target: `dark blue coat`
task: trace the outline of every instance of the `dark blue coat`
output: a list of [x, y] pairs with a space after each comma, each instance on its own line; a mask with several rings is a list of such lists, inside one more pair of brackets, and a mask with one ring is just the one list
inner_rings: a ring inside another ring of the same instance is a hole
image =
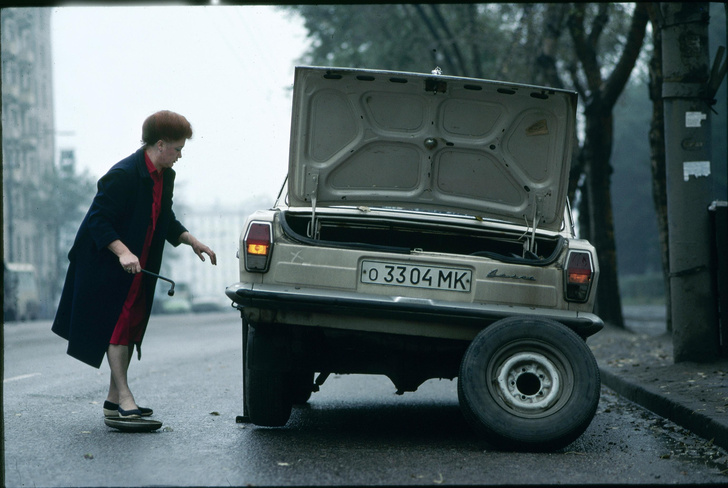
[[[143, 148], [116, 164], [99, 180], [97, 193], [80, 227], [68, 256], [70, 262], [60, 302], [52, 328], [53, 332], [68, 340], [68, 355], [97, 368], [101, 365], [116, 323], [133, 280], [133, 275], [123, 270], [116, 255], [106, 247], [119, 238], [137, 257], [141, 256], [147, 230], [151, 218], [153, 198], [153, 182], [146, 165]], [[165, 239], [175, 246], [179, 245], [179, 236], [187, 230], [176, 218], [172, 208], [172, 202], [175, 173], [171, 168], [163, 171], [163, 191], [161, 208], [145, 268], [156, 274], [160, 269]], [[144, 274], [147, 303], [146, 325], [152, 307], [156, 278]]]

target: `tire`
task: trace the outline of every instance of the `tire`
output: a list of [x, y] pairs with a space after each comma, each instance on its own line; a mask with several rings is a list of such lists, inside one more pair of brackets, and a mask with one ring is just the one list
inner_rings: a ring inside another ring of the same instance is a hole
[[312, 372], [302, 371], [304, 372], [295, 372], [291, 373], [289, 378], [290, 382], [289, 390], [291, 393], [291, 398], [293, 405], [302, 405], [308, 402], [313, 391], [314, 377], [314, 373]]
[[521, 317], [510, 317], [498, 321], [480, 332], [467, 349], [462, 360], [458, 382], [458, 396], [461, 408], [468, 423], [492, 445], [502, 449], [522, 451], [551, 451], [565, 447], [579, 437], [586, 429], [595, 415], [600, 395], [600, 378], [596, 360], [584, 340], [564, 325], [552, 320]]
[[[275, 427], [284, 426], [289, 420], [292, 410], [292, 400], [290, 392], [290, 373], [283, 371], [275, 371], [267, 369], [251, 369], [248, 364], [244, 364], [244, 397], [248, 417], [253, 424], [261, 426]], [[249, 357], [254, 356], [259, 340], [256, 336], [254, 327], [250, 327], [247, 338], [245, 354]]]

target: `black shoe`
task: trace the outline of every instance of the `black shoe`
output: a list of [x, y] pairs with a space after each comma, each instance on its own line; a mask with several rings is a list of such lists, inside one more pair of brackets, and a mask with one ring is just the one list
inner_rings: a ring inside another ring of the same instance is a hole
[[142, 414], [141, 410], [139, 408], [131, 410], [125, 410], [120, 407], [118, 409], [118, 418], [125, 419], [131, 419], [140, 418]]
[[[119, 417], [119, 410], [121, 410], [118, 404], [107, 401], [105, 401], [103, 407], [104, 417]], [[134, 412], [139, 411], [138, 415], [144, 417], [153, 415], [153, 409], [149, 408], [142, 407], [138, 407], [137, 409], [130, 411], [124, 411], [127, 412]]]

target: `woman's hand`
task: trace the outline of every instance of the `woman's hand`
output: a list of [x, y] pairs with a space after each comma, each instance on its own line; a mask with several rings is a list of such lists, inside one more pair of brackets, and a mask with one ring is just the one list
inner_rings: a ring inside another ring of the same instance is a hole
[[182, 244], [183, 243], [190, 245], [195, 253], [204, 263], [205, 259], [203, 253], [209, 255], [212, 265], [216, 265], [216, 254], [206, 245], [202, 243], [188, 232], [186, 231], [181, 234], [179, 240]]
[[130, 251], [120, 240], [115, 240], [107, 246], [113, 253], [117, 255], [120, 264], [125, 271], [129, 273], [134, 274], [141, 272], [141, 265], [137, 256]]
[[130, 252], [128, 252], [119, 257], [119, 261], [123, 269], [131, 274], [135, 274], [141, 272], [142, 267], [137, 256]]

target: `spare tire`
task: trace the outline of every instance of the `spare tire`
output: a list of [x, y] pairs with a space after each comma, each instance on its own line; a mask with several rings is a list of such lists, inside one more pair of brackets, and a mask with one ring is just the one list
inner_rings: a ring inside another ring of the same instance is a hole
[[596, 360], [583, 339], [563, 324], [548, 319], [514, 316], [498, 321], [481, 331], [470, 344], [462, 360], [458, 382], [458, 395], [461, 408], [468, 422], [493, 445], [502, 449], [525, 451], [550, 451], [566, 447], [584, 432], [595, 415], [600, 395], [600, 378]]

